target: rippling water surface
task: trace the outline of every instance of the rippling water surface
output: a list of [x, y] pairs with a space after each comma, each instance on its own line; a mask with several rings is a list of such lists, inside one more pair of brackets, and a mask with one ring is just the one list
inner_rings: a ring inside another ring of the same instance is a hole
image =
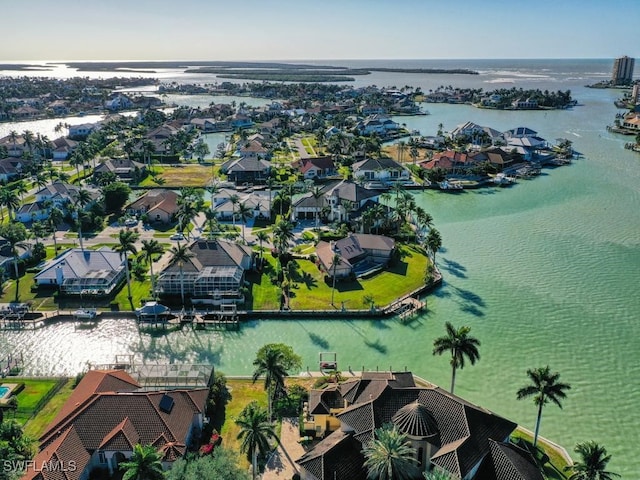
[[[243, 325], [241, 331], [225, 333], [181, 331], [159, 336], [139, 333], [133, 321], [103, 320], [92, 330], [75, 330], [71, 324], [55, 324], [37, 331], [0, 333], [0, 351], [24, 351], [27, 371], [33, 374], [72, 374], [85, 368], [87, 362], [111, 362], [116, 354], [130, 353], [147, 362], [181, 361], [210, 362], [227, 374], [250, 375], [255, 351], [266, 342], [284, 342], [292, 345], [311, 369], [316, 368], [319, 351], [337, 351], [341, 369], [408, 369], [447, 388], [451, 376], [447, 358], [431, 356], [433, 338], [442, 334], [444, 321], [471, 326], [472, 334], [482, 341], [480, 362], [459, 372], [456, 389], [458, 394], [532, 429], [536, 412], [532, 401], [516, 401], [515, 392], [527, 383], [526, 368], [548, 365], [573, 387], [561, 410], [551, 404], [544, 409], [541, 433], [571, 449], [577, 441], [594, 440], [603, 443], [614, 456], [609, 468], [634, 479], [640, 471], [634, 444], [640, 419], [640, 361], [638, 354], [640, 299], [637, 293], [640, 262], [640, 155], [623, 149], [625, 139], [605, 132], [616, 111], [612, 104], [618, 92], [581, 88], [587, 80], [567, 81], [575, 72], [567, 70], [562, 88], [570, 88], [583, 105], [567, 112], [502, 112], [478, 110], [467, 106], [427, 105], [432, 115], [424, 117], [403, 117], [401, 121], [425, 134], [434, 134], [441, 122], [447, 131], [468, 120], [503, 130], [526, 124], [550, 140], [567, 136], [585, 156], [569, 166], [545, 171], [541, 177], [504, 189], [496, 188], [456, 194], [418, 192], [415, 199], [434, 216], [445, 246], [436, 258], [446, 280], [443, 286], [428, 298], [428, 311], [408, 326], [394, 320], [310, 321], [255, 321]], [[389, 83], [400, 85], [431, 82], [408, 76], [394, 76]], [[505, 76], [505, 71], [495, 68], [495, 75], [475, 77], [477, 84]], [[602, 78], [602, 65], [593, 66], [594, 78]], [[531, 75], [522, 82], [540, 82]]]

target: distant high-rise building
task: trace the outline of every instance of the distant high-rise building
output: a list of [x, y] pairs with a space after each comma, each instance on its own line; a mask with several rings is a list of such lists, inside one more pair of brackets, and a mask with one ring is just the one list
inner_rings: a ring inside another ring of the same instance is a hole
[[615, 85], [628, 84], [632, 82], [633, 76], [634, 67], [635, 59], [627, 56], [623, 56], [615, 59], [613, 67], [612, 78], [612, 83]]

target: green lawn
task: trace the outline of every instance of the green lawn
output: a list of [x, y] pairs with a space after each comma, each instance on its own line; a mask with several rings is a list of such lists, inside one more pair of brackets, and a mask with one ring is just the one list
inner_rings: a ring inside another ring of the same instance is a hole
[[[564, 473], [564, 468], [568, 465], [565, 459], [556, 448], [539, 438], [537, 447], [539, 454], [538, 460], [542, 455], [542, 453], [546, 454], [549, 460], [548, 462], [544, 464], [544, 473], [549, 480], [566, 480], [567, 477]], [[532, 435], [518, 428], [510, 437], [515, 441], [522, 439], [527, 443], [530, 449], [534, 448], [532, 445], [533, 439]]]
[[49, 424], [56, 416], [73, 391], [74, 379], [69, 379], [65, 384], [43, 407], [36, 416], [29, 420], [25, 426], [25, 433], [30, 437], [36, 439], [40, 437], [45, 431]]
[[280, 305], [279, 299], [280, 291], [280, 287], [271, 283], [270, 278], [270, 274], [275, 272], [277, 261], [267, 252], [265, 252], [265, 267], [262, 274], [251, 272], [247, 274], [247, 279], [251, 284], [247, 297], [246, 308], [250, 310], [257, 309], [270, 310], [275, 309], [279, 309]]
[[[385, 271], [374, 275], [370, 278], [353, 281], [337, 281], [334, 295], [334, 305], [340, 306], [344, 303], [346, 309], [367, 309], [362, 300], [366, 295], [372, 296], [376, 305], [383, 306], [408, 293], [422, 286], [428, 260], [425, 253], [412, 246], [403, 245], [399, 247], [400, 259]], [[293, 277], [293, 286], [290, 297], [290, 309], [301, 310], [327, 309], [331, 308], [332, 282], [326, 282], [324, 275], [312, 261], [297, 259], [298, 268]], [[257, 309], [265, 309], [278, 308], [279, 286], [270, 284], [269, 275], [276, 270], [277, 261], [269, 254], [264, 257], [268, 262], [263, 273], [259, 278], [257, 274], [248, 276], [248, 281], [252, 282], [250, 300], [248, 308]]]
[[[193, 164], [179, 164], [179, 166], [172, 166], [168, 165], [154, 166], [154, 170], [157, 174], [164, 182], [162, 186], [166, 188], [173, 187], [203, 187], [207, 185], [211, 179], [214, 172], [218, 177], [220, 166], [216, 164], [212, 169], [211, 165]], [[153, 180], [151, 176], [147, 176], [140, 184], [141, 187], [157, 187], [158, 185]]]
[[[37, 410], [42, 407], [41, 402], [44, 397], [56, 387], [58, 381], [54, 379], [40, 379], [30, 378], [10, 377], [5, 383], [21, 383], [25, 386], [23, 390], [17, 394], [18, 407], [15, 413], [15, 418], [20, 424], [24, 425]], [[7, 413], [8, 418], [13, 418], [13, 414], [8, 412]]]
[[[227, 385], [230, 389], [232, 398], [226, 407], [225, 420], [220, 432], [225, 447], [240, 452], [240, 447], [241, 441], [237, 440], [237, 436], [240, 430], [234, 422], [248, 403], [255, 400], [266, 409], [267, 407], [267, 397], [264, 388], [264, 383], [262, 379], [258, 380], [255, 384], [249, 379], [233, 379], [227, 378]], [[294, 384], [301, 384], [308, 390], [310, 389], [314, 379], [287, 378], [286, 382], [287, 388]], [[245, 456], [241, 454], [242, 467], [248, 468], [249, 464]]]

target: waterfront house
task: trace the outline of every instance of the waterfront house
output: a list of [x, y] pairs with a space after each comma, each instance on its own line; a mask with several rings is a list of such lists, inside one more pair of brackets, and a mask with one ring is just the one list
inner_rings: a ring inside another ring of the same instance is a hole
[[390, 132], [398, 130], [401, 126], [399, 124], [388, 117], [384, 115], [375, 114], [367, 117], [356, 125], [356, 129], [363, 135], [377, 134], [383, 136], [387, 135]]
[[494, 129], [476, 124], [473, 122], [468, 121], [455, 127], [450, 133], [450, 137], [455, 140], [461, 138], [468, 138], [471, 144], [480, 146], [487, 145], [493, 145], [497, 143], [504, 142], [504, 137], [502, 133]]
[[7, 155], [10, 157], [22, 157], [27, 150], [27, 146], [25, 145], [25, 141], [22, 135], [18, 134], [13, 139], [10, 134], [0, 139], [0, 146], [4, 146], [7, 151]]
[[83, 123], [85, 124], [73, 125], [69, 126], [68, 137], [75, 140], [81, 140], [86, 138], [92, 132], [97, 129], [98, 125], [90, 123]]
[[469, 480], [511, 480], [515, 479], [542, 480], [542, 475], [534, 460], [528, 452], [509, 443], [509, 436], [518, 425], [425, 381], [418, 383], [410, 372], [391, 372], [363, 372], [359, 377], [311, 391], [303, 413], [303, 428], [305, 434], [322, 439], [295, 462], [301, 466], [301, 478], [305, 480], [332, 480], [337, 479], [366, 480], [367, 474], [362, 450], [374, 437], [375, 429], [390, 424], [405, 435], [415, 451], [415, 460], [422, 472], [441, 471], [456, 479]]
[[269, 162], [256, 156], [248, 156], [250, 157], [233, 158], [222, 164], [220, 172], [227, 175], [228, 180], [235, 183], [236, 185], [248, 183], [251, 184], [260, 183], [264, 183], [268, 177], [271, 166]]
[[[205, 420], [205, 412], [208, 388], [161, 390], [145, 390], [124, 370], [88, 370], [60, 411], [39, 440], [39, 451], [23, 475], [22, 480], [86, 480], [101, 472], [110, 476], [119, 475], [120, 464], [131, 459], [136, 444], [151, 445], [160, 453], [163, 468], [168, 470], [174, 461], [185, 456], [187, 452], [196, 448]], [[57, 469], [43, 468], [43, 465], [58, 465]]]
[[63, 137], [52, 140], [53, 148], [52, 154], [53, 156], [53, 160], [66, 160], [73, 152], [78, 146], [78, 142], [69, 138]]
[[104, 107], [108, 110], [112, 111], [116, 111], [125, 109], [129, 109], [133, 107], [133, 103], [130, 98], [124, 95], [120, 94], [116, 94], [114, 97], [104, 102]]
[[538, 109], [539, 107], [537, 100], [530, 98], [524, 99], [518, 99], [514, 100], [511, 104], [512, 108], [521, 110], [526, 109]]
[[233, 129], [240, 129], [249, 128], [253, 126], [254, 122], [250, 117], [245, 114], [241, 113], [237, 113], [231, 117], [230, 123]]
[[130, 183], [130, 182], [137, 183], [144, 175], [147, 167], [142, 163], [137, 162], [127, 158], [120, 158], [114, 159], [110, 158], [103, 161], [97, 165], [93, 172], [93, 177], [95, 182], [99, 182], [100, 177], [108, 173], [115, 175], [116, 179], [119, 181]]
[[400, 164], [391, 158], [367, 158], [357, 162], [352, 165], [353, 175], [356, 180], [368, 182], [377, 182], [383, 186], [394, 183], [401, 183], [410, 182], [411, 178], [410, 172]]
[[419, 166], [427, 170], [431, 170], [438, 168], [443, 170], [448, 173], [458, 172], [467, 168], [471, 163], [469, 160], [469, 156], [465, 153], [459, 152], [452, 150], [444, 150], [446, 151], [434, 153], [430, 160], [426, 160], [419, 163]]
[[172, 263], [160, 273], [156, 286], [158, 295], [180, 296], [184, 288], [184, 295], [191, 297], [193, 303], [210, 304], [219, 305], [225, 303], [240, 303], [245, 301], [240, 289], [244, 286], [245, 272], [253, 268], [253, 252], [250, 247], [222, 240], [196, 240], [188, 247], [193, 256], [182, 264]]
[[57, 287], [61, 293], [68, 295], [87, 295], [102, 296], [111, 294], [125, 277], [125, 259], [117, 252], [105, 247], [97, 250], [83, 250], [79, 248], [69, 249], [48, 262], [39, 273], [35, 275], [34, 280], [39, 287]]
[[640, 113], [633, 111], [625, 115], [622, 120], [621, 125], [622, 128], [635, 132], [640, 131]]
[[179, 196], [175, 191], [164, 189], [151, 189], [126, 207], [126, 211], [131, 215], [141, 216], [146, 215], [150, 223], [157, 223], [168, 224], [174, 221], [175, 216], [178, 210], [178, 200]]
[[245, 142], [240, 142], [239, 146], [237, 150], [237, 154], [242, 158], [252, 158], [267, 159], [269, 155], [269, 150], [262, 145], [262, 143], [256, 140], [252, 140]]
[[[315, 249], [319, 268], [331, 278], [343, 278], [353, 275], [357, 275], [384, 267], [388, 264], [395, 247], [394, 239], [381, 235], [352, 233], [346, 237], [332, 242], [320, 241]], [[339, 256], [339, 261], [334, 262], [334, 255]]]
[[351, 181], [345, 180], [338, 182], [333, 182], [323, 188], [321, 197], [316, 200], [310, 191], [293, 199], [291, 210], [292, 220], [305, 219], [314, 219], [317, 214], [330, 221], [349, 221], [357, 219], [367, 207], [373, 206], [377, 202], [382, 192], [377, 190], [367, 189]]

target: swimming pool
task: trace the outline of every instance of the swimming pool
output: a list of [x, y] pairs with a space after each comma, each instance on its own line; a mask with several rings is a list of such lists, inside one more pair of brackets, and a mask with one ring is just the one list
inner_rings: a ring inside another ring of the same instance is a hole
[[0, 403], [7, 401], [11, 395], [15, 392], [19, 391], [18, 388], [21, 384], [9, 383], [0, 384]]

